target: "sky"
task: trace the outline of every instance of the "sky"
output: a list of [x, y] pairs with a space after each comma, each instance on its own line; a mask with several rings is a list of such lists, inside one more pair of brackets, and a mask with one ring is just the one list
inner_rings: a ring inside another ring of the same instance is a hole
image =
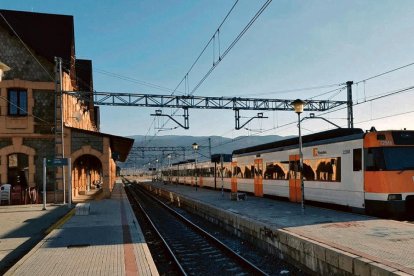
[[[408, 0], [355, 0], [340, 1], [316, 0], [311, 1], [279, 0], [271, 3], [197, 90], [193, 95], [206, 96], [257, 97], [273, 99], [308, 99], [323, 94], [313, 99], [346, 101], [346, 90], [325, 93], [338, 88], [348, 80], [359, 84], [353, 85], [354, 119], [355, 127], [370, 129], [373, 125], [378, 129], [414, 129], [414, 90], [372, 101], [374, 97], [414, 85], [414, 65], [364, 82], [359, 82], [365, 79], [414, 62], [414, 1]], [[76, 51], [77, 58], [93, 60], [94, 73], [94, 90], [99, 91], [170, 95], [175, 88], [178, 95], [192, 90], [217, 59], [237, 36], [266, 1], [240, 0], [220, 29], [220, 39], [216, 37], [214, 46], [210, 45], [188, 75], [188, 88], [183, 84], [176, 88], [235, 2], [234, 0], [131, 0], [107, 1], [77, 0], [67, 1], [45, 0], [0, 0], [0, 8], [6, 9], [70, 15], [74, 16]], [[263, 113], [268, 119], [254, 119], [241, 130], [234, 130], [234, 112], [230, 110], [189, 110], [190, 129], [184, 130], [171, 121], [167, 122], [165, 117], [153, 117], [154, 108], [138, 107], [113, 107], [101, 106], [101, 131], [122, 136], [147, 135], [150, 140], [162, 135], [185, 135], [198, 136], [219, 135], [229, 137], [245, 135], [295, 135], [299, 132], [296, 125], [297, 115], [292, 111], [271, 111]], [[333, 128], [334, 126], [322, 120], [306, 120], [302, 122], [303, 135]], [[346, 108], [335, 112], [315, 114], [343, 127], [347, 127]], [[258, 111], [241, 111], [242, 123], [255, 115]], [[311, 90], [292, 90], [310, 87], [324, 87]], [[164, 109], [163, 114], [171, 114], [176, 110]], [[155, 88], [144, 83], [154, 84], [165, 89]], [[176, 116], [176, 120], [183, 121], [182, 116]], [[180, 109], [176, 115], [183, 115]], [[125, 81], [126, 77], [135, 81]], [[302, 116], [310, 116], [305, 111]]]

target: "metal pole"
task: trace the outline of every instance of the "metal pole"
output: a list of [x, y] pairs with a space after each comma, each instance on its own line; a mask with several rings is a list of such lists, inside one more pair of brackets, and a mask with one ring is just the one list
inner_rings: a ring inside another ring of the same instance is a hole
[[302, 143], [301, 126], [300, 113], [298, 113], [298, 120], [299, 138], [299, 150], [300, 166], [299, 170], [300, 172], [301, 190], [301, 202], [302, 214], [304, 214], [305, 210], [305, 196], [304, 189], [303, 170], [303, 160]]
[[179, 167], [180, 169], [180, 164], [178, 164], [177, 167], [177, 176], [175, 184], [177, 185], [179, 183], [180, 179], [180, 171]]
[[221, 187], [222, 197], [224, 197], [224, 177], [223, 173], [224, 175], [223, 160], [223, 154], [220, 155], [221, 171]]
[[71, 170], [72, 172], [71, 163], [71, 159], [69, 156], [68, 161], [68, 208], [71, 208], [71, 204], [72, 204], [71, 200], [72, 196], [72, 181]]
[[352, 128], [354, 127], [353, 120], [353, 110], [352, 91], [352, 87], [353, 81], [348, 81], [346, 82], [347, 88], [347, 107], [348, 113], [347, 111], [348, 117], [347, 115], [348, 123], [348, 128]]
[[197, 170], [197, 157], [198, 153], [196, 149], [195, 152], [195, 187], [197, 192], [197, 189], [198, 182], [197, 175], [198, 177]]
[[[61, 118], [61, 134], [62, 154], [62, 158], [65, 158], [65, 154], [64, 131], [64, 112], [63, 107], [64, 109], [64, 105], [63, 92], [62, 94], [63, 88], [63, 83], [62, 78], [63, 80], [62, 73], [62, 58], [59, 57], [58, 62], [59, 65], [60, 91], [59, 90], [61, 101], [60, 99], [61, 106], [60, 104]], [[65, 204], [66, 197], [65, 192], [66, 187], [65, 180], [65, 167], [63, 164], [62, 169], [62, 174], [63, 194], [63, 204]]]
[[[58, 114], [57, 110], [58, 106], [58, 93], [60, 88], [61, 76], [59, 72], [59, 61], [58, 57], [54, 57], [55, 65], [55, 89], [54, 110], [54, 132], [55, 136], [54, 141], [54, 158], [56, 158], [58, 154], [57, 144], [58, 136]], [[57, 183], [56, 179], [57, 177], [56, 168], [54, 167], [54, 201], [56, 204], [57, 200]]]
[[171, 183], [171, 156], [168, 156], [168, 161], [169, 175], [169, 181], [168, 181], [170, 185]]
[[46, 158], [43, 158], [43, 206], [42, 210], [46, 210]]
[[212, 150], [211, 145], [211, 138], [210, 137], [208, 138], [209, 144], [209, 158], [211, 159], [212, 152], [210, 151]]

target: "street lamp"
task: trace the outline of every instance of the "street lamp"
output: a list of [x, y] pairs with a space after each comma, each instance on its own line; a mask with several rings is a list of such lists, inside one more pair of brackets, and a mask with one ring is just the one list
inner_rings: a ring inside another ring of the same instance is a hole
[[193, 143], [192, 146], [193, 149], [195, 153], [195, 182], [196, 192], [197, 190], [197, 184], [198, 186], [197, 177], [197, 158], [199, 145], [197, 143]]
[[298, 119], [299, 139], [299, 149], [300, 165], [299, 172], [300, 170], [301, 190], [301, 204], [302, 212], [304, 215], [305, 209], [305, 204], [304, 202], [305, 198], [304, 190], [303, 169], [303, 161], [302, 142], [301, 127], [300, 122], [301, 124], [300, 115], [304, 109], [305, 102], [299, 99], [294, 100], [291, 104], [294, 108], [294, 110], [298, 115]]

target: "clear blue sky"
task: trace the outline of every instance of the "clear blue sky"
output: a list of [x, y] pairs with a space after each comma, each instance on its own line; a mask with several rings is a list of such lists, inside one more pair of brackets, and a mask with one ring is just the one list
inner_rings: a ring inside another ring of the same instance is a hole
[[[330, 90], [331, 88], [285, 93], [276, 92], [290, 89], [343, 83], [349, 80], [358, 81], [400, 66], [414, 62], [414, 0], [316, 1], [274, 0], [195, 94], [209, 96], [240, 96], [295, 99], [306, 99]], [[82, 0], [65, 1], [47, 0], [1, 0], [0, 8], [38, 12], [74, 15], [77, 58], [93, 59], [95, 90], [102, 91], [169, 94], [168, 92], [104, 75], [100, 70], [104, 70], [124, 76], [174, 89], [180, 81], [233, 4], [234, 0], [167, 1], [151, 0], [132, 1]], [[190, 109], [190, 130], [179, 129], [158, 132], [158, 135], [223, 135], [229, 137], [251, 134], [256, 130], [275, 128], [262, 134], [297, 135], [297, 129], [294, 124], [284, 127], [277, 127], [296, 120], [294, 112], [267, 112], [268, 120], [255, 120], [247, 126], [250, 130], [234, 131], [234, 112], [211, 110], [206, 111]], [[354, 108], [355, 126], [365, 129], [375, 126], [379, 129], [414, 129], [414, 111], [414, 93], [410, 92], [359, 105]], [[155, 109], [143, 108], [101, 107], [101, 131], [118, 135], [155, 134], [154, 126], [163, 124], [150, 115]], [[359, 103], [372, 96], [414, 85], [414, 66], [354, 86], [354, 101]], [[221, 50], [225, 49], [265, 1], [241, 0], [220, 32]], [[189, 75], [190, 90], [213, 63], [213, 51], [210, 47], [199, 63]], [[303, 123], [304, 134], [327, 129], [332, 127], [322, 121], [309, 121]], [[346, 110], [324, 115], [337, 124], [346, 126]], [[347, 100], [344, 91], [331, 99], [338, 100]], [[257, 112], [242, 112], [242, 116], [251, 116]], [[328, 99], [335, 94], [328, 94], [317, 99]], [[171, 121], [166, 127], [175, 127]], [[407, 113], [399, 116], [392, 115]]]

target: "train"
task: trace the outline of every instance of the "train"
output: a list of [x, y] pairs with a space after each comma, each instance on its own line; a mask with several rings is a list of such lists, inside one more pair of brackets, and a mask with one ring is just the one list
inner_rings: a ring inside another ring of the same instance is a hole
[[414, 213], [414, 131], [406, 130], [398, 130], [378, 131], [374, 128], [368, 131], [357, 128], [340, 128], [308, 135], [302, 137], [302, 163], [299, 152], [299, 138], [291, 138], [270, 143], [234, 150], [231, 155], [215, 155], [211, 160], [195, 163], [195, 160], [187, 160], [162, 169], [162, 175], [165, 181], [210, 188], [227, 190], [234, 193], [243, 192], [259, 197], [267, 196], [281, 198], [294, 202], [302, 202], [302, 193], [306, 202], [317, 204], [337, 206], [355, 212], [385, 217], [413, 217]]

